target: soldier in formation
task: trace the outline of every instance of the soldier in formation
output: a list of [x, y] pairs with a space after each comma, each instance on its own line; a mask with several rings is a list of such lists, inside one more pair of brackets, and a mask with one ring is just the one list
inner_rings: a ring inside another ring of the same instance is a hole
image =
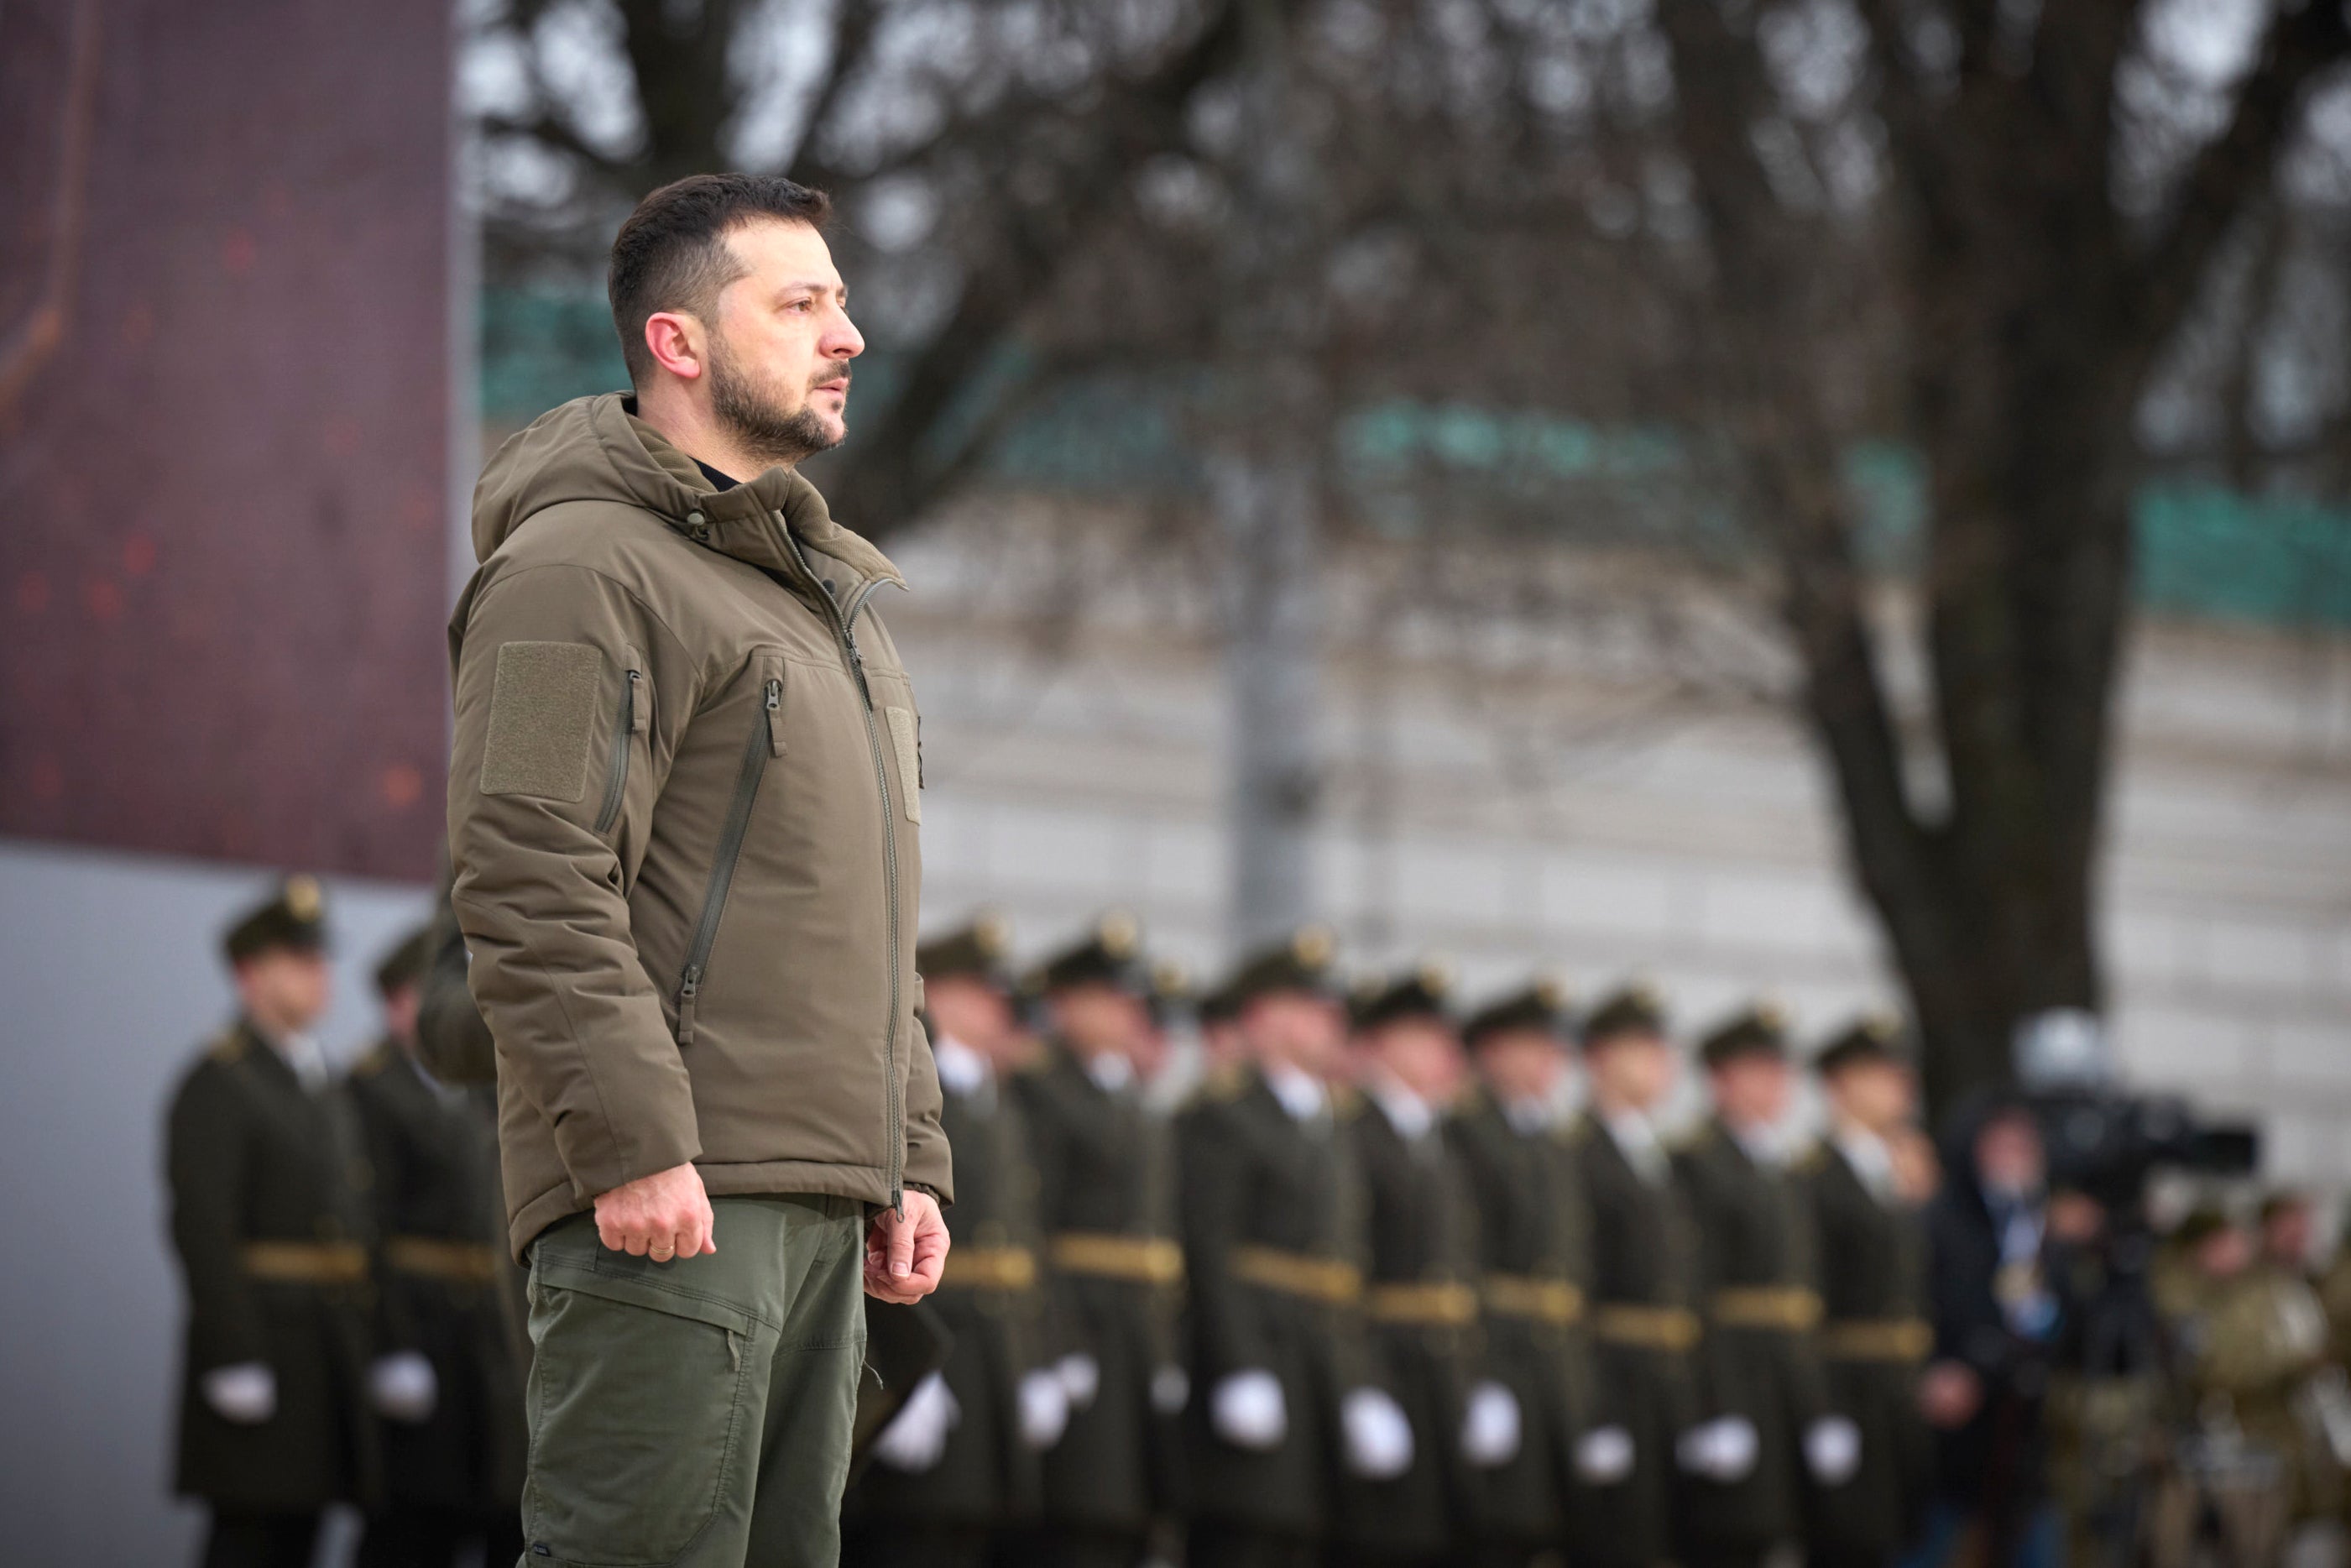
[[1677, 1447], [1696, 1425], [1697, 1405], [1691, 1354], [1698, 1348], [1701, 1322], [1693, 1308], [1693, 1232], [1687, 1203], [1654, 1118], [1673, 1087], [1676, 1067], [1662, 998], [1638, 984], [1603, 1000], [1583, 1024], [1582, 1046], [1588, 1103], [1573, 1134], [1590, 1229], [1590, 1294], [1594, 1370], [1593, 1424], [1578, 1437], [1573, 1458], [1581, 1489], [1570, 1511], [1571, 1558], [1607, 1568], [1649, 1568], [1673, 1556]]
[[385, 1035], [351, 1070], [348, 1088], [369, 1177], [364, 1188], [374, 1241], [378, 1356], [370, 1376], [385, 1466], [383, 1506], [370, 1519], [359, 1555], [360, 1568], [449, 1568], [463, 1552], [478, 1550], [486, 1563], [504, 1563], [523, 1551], [517, 1517], [525, 1455], [522, 1335], [510, 1284], [517, 1272], [504, 1249], [494, 1101], [487, 1090], [443, 1083], [419, 1061], [417, 1019], [432, 936], [424, 927], [396, 945], [374, 976], [384, 1015]]
[[921, 947], [916, 958], [943, 1096], [942, 1126], [955, 1153], [956, 1202], [946, 1211], [953, 1243], [933, 1306], [953, 1339], [946, 1366], [924, 1380], [875, 1443], [874, 1462], [844, 1501], [843, 1562], [864, 1568], [971, 1568], [1003, 1561], [1011, 1531], [1035, 1523], [1041, 1500], [1040, 1453], [1062, 1437], [1070, 1407], [1048, 1322], [1032, 1140], [1008, 1078], [1024, 1051], [1000, 922], [984, 919]]
[[1177, 1421], [1190, 1394], [1177, 1335], [1185, 1267], [1176, 1234], [1173, 1134], [1144, 1100], [1163, 1031], [1163, 975], [1146, 963], [1134, 918], [1113, 914], [1084, 940], [1045, 964], [1039, 977], [1047, 1032], [1030, 1064], [1013, 1080], [1029, 1131], [1056, 1323], [1062, 1336], [1061, 1375], [1071, 1408], [1068, 1434], [1044, 1455], [1043, 1521], [1030, 1561], [1070, 1568], [1132, 1568], [1144, 1560], [1155, 1528], [1178, 1512]]
[[330, 1000], [325, 912], [318, 882], [298, 875], [229, 927], [223, 944], [237, 996], [238, 1014], [204, 1050], [173, 1092], [165, 1132], [171, 1234], [184, 1281], [187, 1312], [178, 1443], [177, 1490], [209, 1504], [211, 1518], [203, 1560], [207, 1568], [308, 1568], [324, 1510], [335, 1502], [372, 1503], [379, 1495], [378, 1440], [367, 1401], [372, 1318], [365, 1166], [314, 1030]]
[[1488, 1004], [1469, 1017], [1462, 1029], [1474, 1070], [1474, 1084], [1449, 1120], [1448, 1137], [1469, 1186], [1474, 1256], [1482, 1319], [1482, 1370], [1512, 1396], [1518, 1414], [1515, 1451], [1495, 1453], [1477, 1488], [1476, 1545], [1493, 1568], [1520, 1568], [1561, 1551], [1576, 1484], [1571, 1461], [1575, 1443], [1589, 1424], [1592, 1394], [1584, 1304], [1590, 1266], [1579, 1163], [1567, 1137], [1561, 1090], [1573, 1034], [1563, 990], [1552, 982], [1540, 982]]
[[1436, 1564], [1447, 1562], [1468, 1528], [1468, 1465], [1489, 1469], [1516, 1454], [1521, 1411], [1507, 1385], [1486, 1379], [1470, 1385], [1479, 1350], [1475, 1231], [1467, 1179], [1440, 1124], [1463, 1080], [1461, 1049], [1449, 1008], [1450, 975], [1433, 963], [1391, 979], [1372, 979], [1359, 994], [1354, 1012], [1353, 1065], [1362, 1100], [1347, 1122], [1351, 1153], [1364, 1178], [1368, 1207], [1364, 1314], [1376, 1378], [1394, 1395], [1411, 1427], [1411, 1459], [1394, 1476], [1349, 1475], [1342, 1487], [1335, 1561], [1365, 1564]]
[[1800, 1163], [1800, 1180], [1819, 1256], [1823, 1312], [1819, 1337], [1826, 1413], [1849, 1423], [1857, 1448], [1852, 1468], [1841, 1477], [1816, 1473], [1808, 1501], [1807, 1560], [1820, 1568], [1884, 1568], [1913, 1540], [1922, 1521], [1931, 1479], [1931, 1446], [1918, 1406], [1918, 1377], [1933, 1342], [1926, 1315], [1924, 1238], [1915, 1216], [1924, 1193], [1907, 1183], [1896, 1150], [1910, 1133], [1917, 1103], [1916, 1075], [1897, 1047], [1898, 1025], [1884, 1018], [1859, 1019], [1832, 1037], [1814, 1061], [1828, 1113], [1827, 1134]]
[[[1801, 1153], [1780, 1144], [1795, 1071], [1784, 1019], [1761, 1004], [1725, 1019], [1698, 1043], [1711, 1113], [1677, 1145], [1659, 1132], [1679, 1060], [1662, 997], [1629, 984], [1573, 1019], [1558, 987], [1536, 982], [1464, 1010], [1441, 964], [1364, 980], [1349, 1008], [1328, 935], [1312, 928], [1247, 956], [1193, 1006], [1216, 1051], [1172, 1114], [1167, 1027], [1187, 993], [1129, 915], [1109, 915], [1021, 977], [1002, 921], [986, 916], [923, 946], [917, 967], [958, 1179], [933, 1366], [890, 1389], [844, 1510], [843, 1561], [852, 1564], [1337, 1565], [1754, 1564], [1793, 1546], [1828, 1568], [1889, 1564], [1914, 1541], [1928, 1488], [1919, 1390], [1928, 1350], [1913, 1071], [1890, 1025], [1856, 1021], [1817, 1051], [1828, 1131]], [[215, 1504], [210, 1562], [301, 1563], [328, 1502], [366, 1504], [365, 1564], [445, 1563], [465, 1549], [515, 1555], [522, 1368], [510, 1262], [496, 1243], [496, 1140], [485, 1097], [496, 1051], [465, 998], [465, 951], [448, 926], [405, 940], [379, 969], [386, 1032], [338, 1089], [308, 1034], [325, 1004], [324, 926], [315, 885], [298, 878], [230, 935], [243, 1014], [189, 1075], [172, 1114], [174, 1222], [192, 1301], [182, 1481]], [[2315, 1285], [2288, 1267], [2283, 1224], [2273, 1291], [2208, 1294], [2212, 1346], [2258, 1319], [2275, 1341]], [[2247, 1430], [2267, 1430], [2272, 1395], [2325, 1357], [2295, 1339], [2290, 1369], [2215, 1354]]]

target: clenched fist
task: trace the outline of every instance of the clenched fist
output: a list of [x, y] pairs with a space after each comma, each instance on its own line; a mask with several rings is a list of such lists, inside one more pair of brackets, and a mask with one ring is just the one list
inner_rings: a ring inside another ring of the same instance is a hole
[[641, 1177], [596, 1197], [593, 1207], [601, 1241], [606, 1248], [662, 1262], [716, 1252], [713, 1211], [697, 1169], [690, 1163]]

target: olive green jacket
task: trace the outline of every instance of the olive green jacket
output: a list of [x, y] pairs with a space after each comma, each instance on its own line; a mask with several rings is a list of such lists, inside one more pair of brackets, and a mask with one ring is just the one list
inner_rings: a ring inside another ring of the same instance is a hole
[[713, 1195], [807, 1193], [893, 1203], [906, 1184], [950, 1196], [948, 1155], [913, 959], [919, 875], [920, 766], [914, 691], [870, 597], [904, 580], [880, 551], [834, 522], [814, 487], [785, 467], [717, 493], [692, 462], [610, 394], [564, 404], [506, 444], [487, 465], [475, 495], [475, 544], [481, 562], [451, 622], [455, 721], [448, 802], [454, 903], [472, 956], [470, 985], [496, 1043], [509, 1243], [519, 1256], [540, 1229], [616, 1186], [692, 1160]]

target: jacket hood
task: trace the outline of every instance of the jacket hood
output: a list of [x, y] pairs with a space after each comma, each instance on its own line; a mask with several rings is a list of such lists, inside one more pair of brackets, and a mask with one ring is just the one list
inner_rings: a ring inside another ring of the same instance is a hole
[[563, 403], [505, 443], [485, 466], [473, 496], [473, 539], [477, 560], [486, 561], [528, 518], [554, 505], [587, 501], [614, 502], [652, 513], [697, 542], [760, 566], [783, 565], [774, 521], [779, 518], [794, 536], [864, 575], [904, 586], [903, 576], [876, 547], [832, 520], [825, 498], [796, 469], [779, 465], [727, 491], [715, 490], [694, 460], [631, 412], [625, 393], [604, 393]]

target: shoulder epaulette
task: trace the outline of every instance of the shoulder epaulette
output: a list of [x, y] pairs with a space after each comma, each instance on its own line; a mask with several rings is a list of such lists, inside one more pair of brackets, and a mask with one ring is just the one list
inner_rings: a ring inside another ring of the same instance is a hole
[[1250, 1075], [1246, 1064], [1235, 1061], [1228, 1061], [1213, 1068], [1204, 1078], [1197, 1088], [1196, 1098], [1200, 1103], [1217, 1103], [1233, 1102], [1245, 1092], [1250, 1082]]
[[244, 1057], [249, 1048], [249, 1040], [243, 1030], [230, 1028], [213, 1039], [206, 1047], [205, 1055], [208, 1060], [224, 1064], [235, 1063]]

